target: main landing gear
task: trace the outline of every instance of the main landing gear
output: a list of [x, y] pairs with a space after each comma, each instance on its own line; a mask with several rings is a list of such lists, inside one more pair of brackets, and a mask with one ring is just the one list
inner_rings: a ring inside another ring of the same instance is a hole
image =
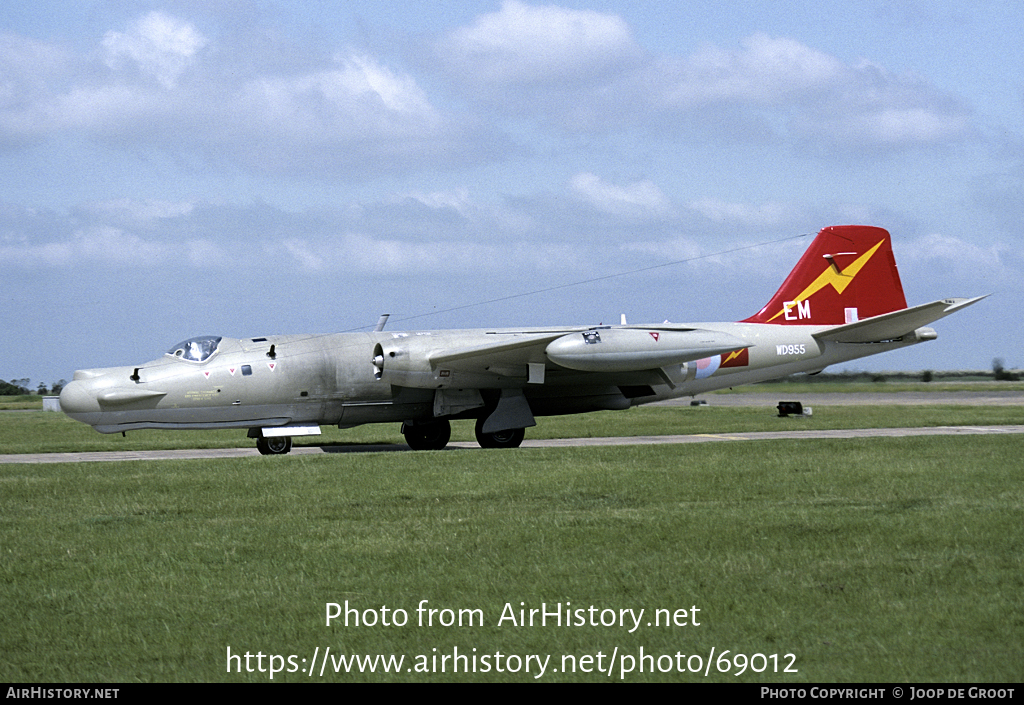
[[289, 453], [292, 447], [292, 437], [283, 436], [266, 438], [262, 437], [257, 439], [257, 449], [263, 455], [281, 455]]
[[525, 428], [517, 428], [488, 433], [483, 433], [484, 417], [477, 420], [475, 428], [475, 435], [478, 442], [481, 447], [494, 449], [499, 448], [519, 448], [525, 437]]
[[[446, 447], [451, 437], [451, 424], [446, 418], [427, 422], [404, 423], [401, 429], [407, 443], [412, 450], [441, 450]], [[487, 449], [516, 448], [522, 444], [525, 436], [525, 428], [517, 428], [488, 433], [483, 432], [484, 419], [479, 419], [476, 423], [475, 432], [476, 438], [480, 446]], [[284, 455], [292, 450], [292, 438], [288, 436], [256, 437], [256, 446], [261, 455]]]
[[[412, 423], [403, 423], [402, 431], [408, 445], [414, 450], [440, 450], [446, 447], [451, 437], [451, 426], [447, 418], [428, 422]], [[475, 433], [477, 441], [482, 448], [518, 448], [525, 438], [525, 428], [519, 428], [487, 433], [483, 432], [484, 419], [479, 419], [476, 424]]]

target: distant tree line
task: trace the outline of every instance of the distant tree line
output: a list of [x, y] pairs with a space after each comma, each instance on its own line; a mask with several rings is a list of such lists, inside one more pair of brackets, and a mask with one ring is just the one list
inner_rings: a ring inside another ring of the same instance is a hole
[[942, 381], [950, 382], [961, 381], [982, 381], [986, 379], [993, 379], [997, 381], [1019, 381], [1024, 379], [1024, 371], [1017, 369], [1007, 369], [1002, 358], [997, 358], [993, 360], [991, 373], [981, 370], [959, 370], [943, 371], [925, 370], [921, 372], [900, 371], [880, 372], [855, 371], [825, 372], [810, 375], [802, 373], [795, 374], [781, 380], [771, 381], [798, 381], [802, 383], [860, 382], [908, 382], [917, 380], [925, 382]]
[[1005, 369], [1004, 362], [1000, 357], [993, 360], [993, 371], [994, 379], [1004, 381], [1017, 381], [1021, 378], [1019, 374]]
[[31, 380], [27, 378], [21, 379], [13, 379], [8, 382], [0, 381], [0, 395], [7, 396], [32, 395], [59, 395], [63, 388], [68, 383], [64, 379], [54, 382], [48, 389], [45, 383], [40, 382], [33, 391], [31, 387]]

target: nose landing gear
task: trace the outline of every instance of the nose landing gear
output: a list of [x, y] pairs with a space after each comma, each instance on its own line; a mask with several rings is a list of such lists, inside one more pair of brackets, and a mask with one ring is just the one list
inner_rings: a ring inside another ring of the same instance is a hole
[[410, 448], [414, 450], [443, 450], [451, 438], [451, 424], [446, 418], [429, 422], [412, 423], [408, 422], [402, 424], [402, 432]]

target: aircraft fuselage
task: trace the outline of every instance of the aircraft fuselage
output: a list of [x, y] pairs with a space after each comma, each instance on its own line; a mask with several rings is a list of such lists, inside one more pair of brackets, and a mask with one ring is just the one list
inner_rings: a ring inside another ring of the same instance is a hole
[[61, 394], [62, 410], [105, 433], [148, 428], [183, 429], [247, 428], [263, 454], [287, 453], [293, 436], [319, 434], [321, 425], [353, 426], [368, 423], [400, 421], [408, 444], [415, 449], [443, 449], [451, 434], [450, 419], [476, 418], [476, 437], [484, 447], [516, 447], [537, 416], [613, 410], [806, 372], [936, 338], [929, 324], [982, 299], [944, 299], [908, 308], [893, 255], [888, 231], [870, 226], [834, 226], [822, 230], [769, 302], [750, 318], [737, 322], [545, 328], [383, 332], [384, 316], [373, 333], [273, 336], [237, 339], [204, 336], [179, 343], [161, 358], [139, 366], [79, 371]]
[[[503, 389], [522, 391], [536, 416], [625, 408], [820, 369], [826, 366], [913, 344], [935, 336], [926, 328], [898, 340], [867, 344], [834, 343], [813, 338], [818, 326], [779, 326], [739, 323], [698, 323], [692, 328], [720, 333], [747, 344], [737, 350], [651, 369], [619, 370], [613, 362], [605, 372], [597, 360], [585, 370], [566, 369], [545, 360], [545, 341], [556, 333], [566, 337], [592, 332], [607, 338], [616, 331], [631, 331], [641, 336], [670, 336], [663, 326], [607, 326], [551, 329], [426, 331], [274, 336], [238, 339], [222, 338], [215, 352], [203, 361], [191, 361], [169, 354], [142, 365], [79, 371], [61, 394], [61, 407], [68, 415], [105, 433], [150, 428], [200, 429], [330, 425], [345, 427], [377, 422], [412, 422], [440, 417], [471, 417]], [[476, 367], [427, 363], [430, 352], [491, 346], [497, 341], [527, 341], [538, 338], [533, 371], [519, 359], [504, 363], [496, 352]], [[374, 366], [375, 351], [398, 351]]]

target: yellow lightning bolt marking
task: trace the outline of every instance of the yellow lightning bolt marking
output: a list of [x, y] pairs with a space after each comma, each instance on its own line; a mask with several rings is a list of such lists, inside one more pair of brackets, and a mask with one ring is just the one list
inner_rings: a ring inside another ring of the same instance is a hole
[[728, 357], [724, 361], [723, 359], [722, 366], [734, 359], [738, 358], [742, 352], [742, 350], [738, 350], [730, 353]]
[[[794, 303], [805, 301], [827, 285], [831, 285], [840, 295], [853, 280], [884, 242], [882, 240], [839, 273], [830, 265], [803, 291], [793, 299]], [[785, 313], [785, 307], [770, 318], [768, 323]]]

